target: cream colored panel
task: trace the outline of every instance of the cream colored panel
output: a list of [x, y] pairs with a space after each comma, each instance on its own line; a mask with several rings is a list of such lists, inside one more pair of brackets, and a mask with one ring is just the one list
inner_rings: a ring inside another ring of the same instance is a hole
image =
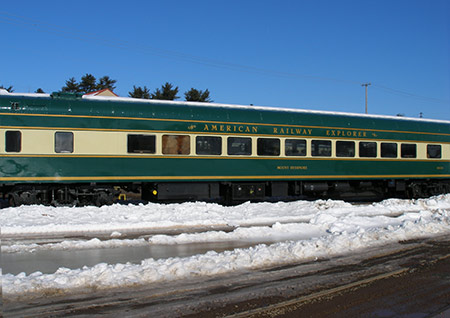
[[222, 156], [228, 156], [227, 151], [227, 138], [223, 136], [221, 137], [222, 139]]
[[127, 153], [127, 134], [120, 132], [77, 131], [74, 134], [74, 154], [88, 155], [92, 154], [111, 155], [118, 155]]
[[5, 130], [0, 130], [0, 154], [5, 154]]
[[[155, 135], [156, 137], [156, 153], [154, 154], [161, 155], [162, 153], [162, 136], [159, 134], [149, 134], [151, 135]], [[127, 151], [126, 149], [125, 151]]]
[[254, 157], [258, 156], [257, 155], [257, 141], [258, 137], [250, 137], [252, 140], [252, 152], [251, 156]]
[[442, 159], [450, 160], [450, 144], [443, 144], [442, 147]]
[[22, 149], [21, 154], [54, 154], [54, 132], [49, 130], [22, 130]]
[[417, 159], [426, 159], [427, 144], [423, 143], [418, 143], [417, 146]]
[[307, 150], [306, 157], [312, 157], [311, 144], [311, 139], [306, 139], [307, 142], [306, 147], [307, 147], [306, 150]]
[[336, 141], [338, 140], [333, 139], [335, 140], [331, 140], [331, 156], [332, 158], [336, 158]]
[[280, 140], [280, 157], [286, 157], [285, 152], [285, 140], [288, 138], [279, 138]]

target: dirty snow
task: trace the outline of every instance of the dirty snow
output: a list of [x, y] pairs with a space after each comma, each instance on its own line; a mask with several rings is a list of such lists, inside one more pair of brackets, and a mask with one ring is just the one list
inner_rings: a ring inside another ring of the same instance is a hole
[[[33, 206], [2, 209], [0, 215], [2, 236], [10, 239], [51, 235], [92, 235], [90, 240], [64, 240], [54, 243], [38, 244], [33, 242], [2, 245], [2, 253], [32, 253], [41, 249], [59, 250], [110, 248], [133, 246], [204, 243], [202, 242], [244, 241], [265, 242], [248, 248], [240, 248], [219, 253], [213, 251], [184, 258], [176, 257], [164, 259], [145, 259], [139, 264], [111, 264], [101, 263], [94, 266], [74, 269], [62, 268], [51, 274], [35, 273], [14, 275], [6, 273], [2, 275], [3, 297], [18, 297], [22, 295], [64, 293], [140, 285], [197, 276], [208, 276], [242, 270], [248, 270], [289, 263], [307, 261], [362, 250], [366, 248], [398, 241], [430, 236], [450, 234], [450, 194], [425, 199], [415, 200], [404, 200], [392, 199], [368, 205], [354, 205], [342, 201], [320, 200], [312, 202], [302, 201], [286, 203], [247, 203], [233, 207], [202, 203], [127, 205], [116, 205], [101, 207], [81, 207], [77, 208]], [[126, 238], [127, 233], [152, 234], [132, 239]], [[167, 231], [175, 229], [179, 234], [169, 236]], [[110, 238], [101, 240], [95, 236], [101, 234]]]

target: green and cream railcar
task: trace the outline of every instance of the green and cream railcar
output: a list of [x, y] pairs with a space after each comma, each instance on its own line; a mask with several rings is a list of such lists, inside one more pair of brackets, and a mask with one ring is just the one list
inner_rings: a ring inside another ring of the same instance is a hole
[[3, 91], [0, 96], [0, 194], [13, 205], [39, 203], [50, 204], [105, 204], [126, 193], [135, 193], [145, 200], [159, 201], [207, 200], [223, 202], [238, 202], [246, 200], [282, 200], [324, 197], [358, 199], [382, 198], [387, 196], [418, 197], [450, 191], [450, 122], [443, 121], [258, 107], [197, 103], [81, 96], [61, 93], [47, 94], [14, 94]]

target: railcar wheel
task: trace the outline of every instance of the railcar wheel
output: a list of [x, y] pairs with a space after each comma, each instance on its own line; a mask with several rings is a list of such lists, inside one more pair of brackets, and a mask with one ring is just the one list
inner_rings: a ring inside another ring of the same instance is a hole
[[17, 207], [21, 205], [20, 198], [18, 194], [16, 193], [10, 193], [8, 197], [8, 202], [10, 207]]
[[110, 205], [113, 204], [113, 199], [112, 195], [104, 191], [102, 191], [98, 193], [95, 201], [96, 206]]

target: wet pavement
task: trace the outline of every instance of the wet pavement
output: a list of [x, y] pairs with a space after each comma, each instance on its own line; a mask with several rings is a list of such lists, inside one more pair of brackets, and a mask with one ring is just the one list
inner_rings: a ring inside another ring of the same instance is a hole
[[211, 277], [200, 277], [135, 287], [93, 292], [80, 291], [71, 295], [26, 299], [4, 300], [4, 317], [190, 317], [351, 317], [444, 317], [450, 306], [450, 235], [440, 237], [403, 242], [364, 250], [357, 253], [326, 259], [314, 260], [255, 271], [246, 271]]
[[203, 254], [209, 251], [221, 252], [227, 250], [232, 250], [236, 248], [246, 248], [255, 244], [254, 242], [243, 242], [228, 242], [202, 243], [175, 245], [152, 245], [148, 244], [144, 246], [128, 246], [113, 248], [107, 248], [72, 250], [39, 250], [34, 252], [12, 253], [2, 253], [1, 260], [3, 274], [17, 274], [24, 272], [28, 275], [34, 272], [38, 271], [45, 274], [50, 274], [56, 272], [58, 268], [64, 267], [71, 269], [82, 268], [84, 265], [89, 267], [101, 263], [115, 264], [120, 263], [128, 263], [140, 264], [142, 260], [150, 258], [157, 259], [164, 259], [172, 257], [186, 257], [198, 254]]

